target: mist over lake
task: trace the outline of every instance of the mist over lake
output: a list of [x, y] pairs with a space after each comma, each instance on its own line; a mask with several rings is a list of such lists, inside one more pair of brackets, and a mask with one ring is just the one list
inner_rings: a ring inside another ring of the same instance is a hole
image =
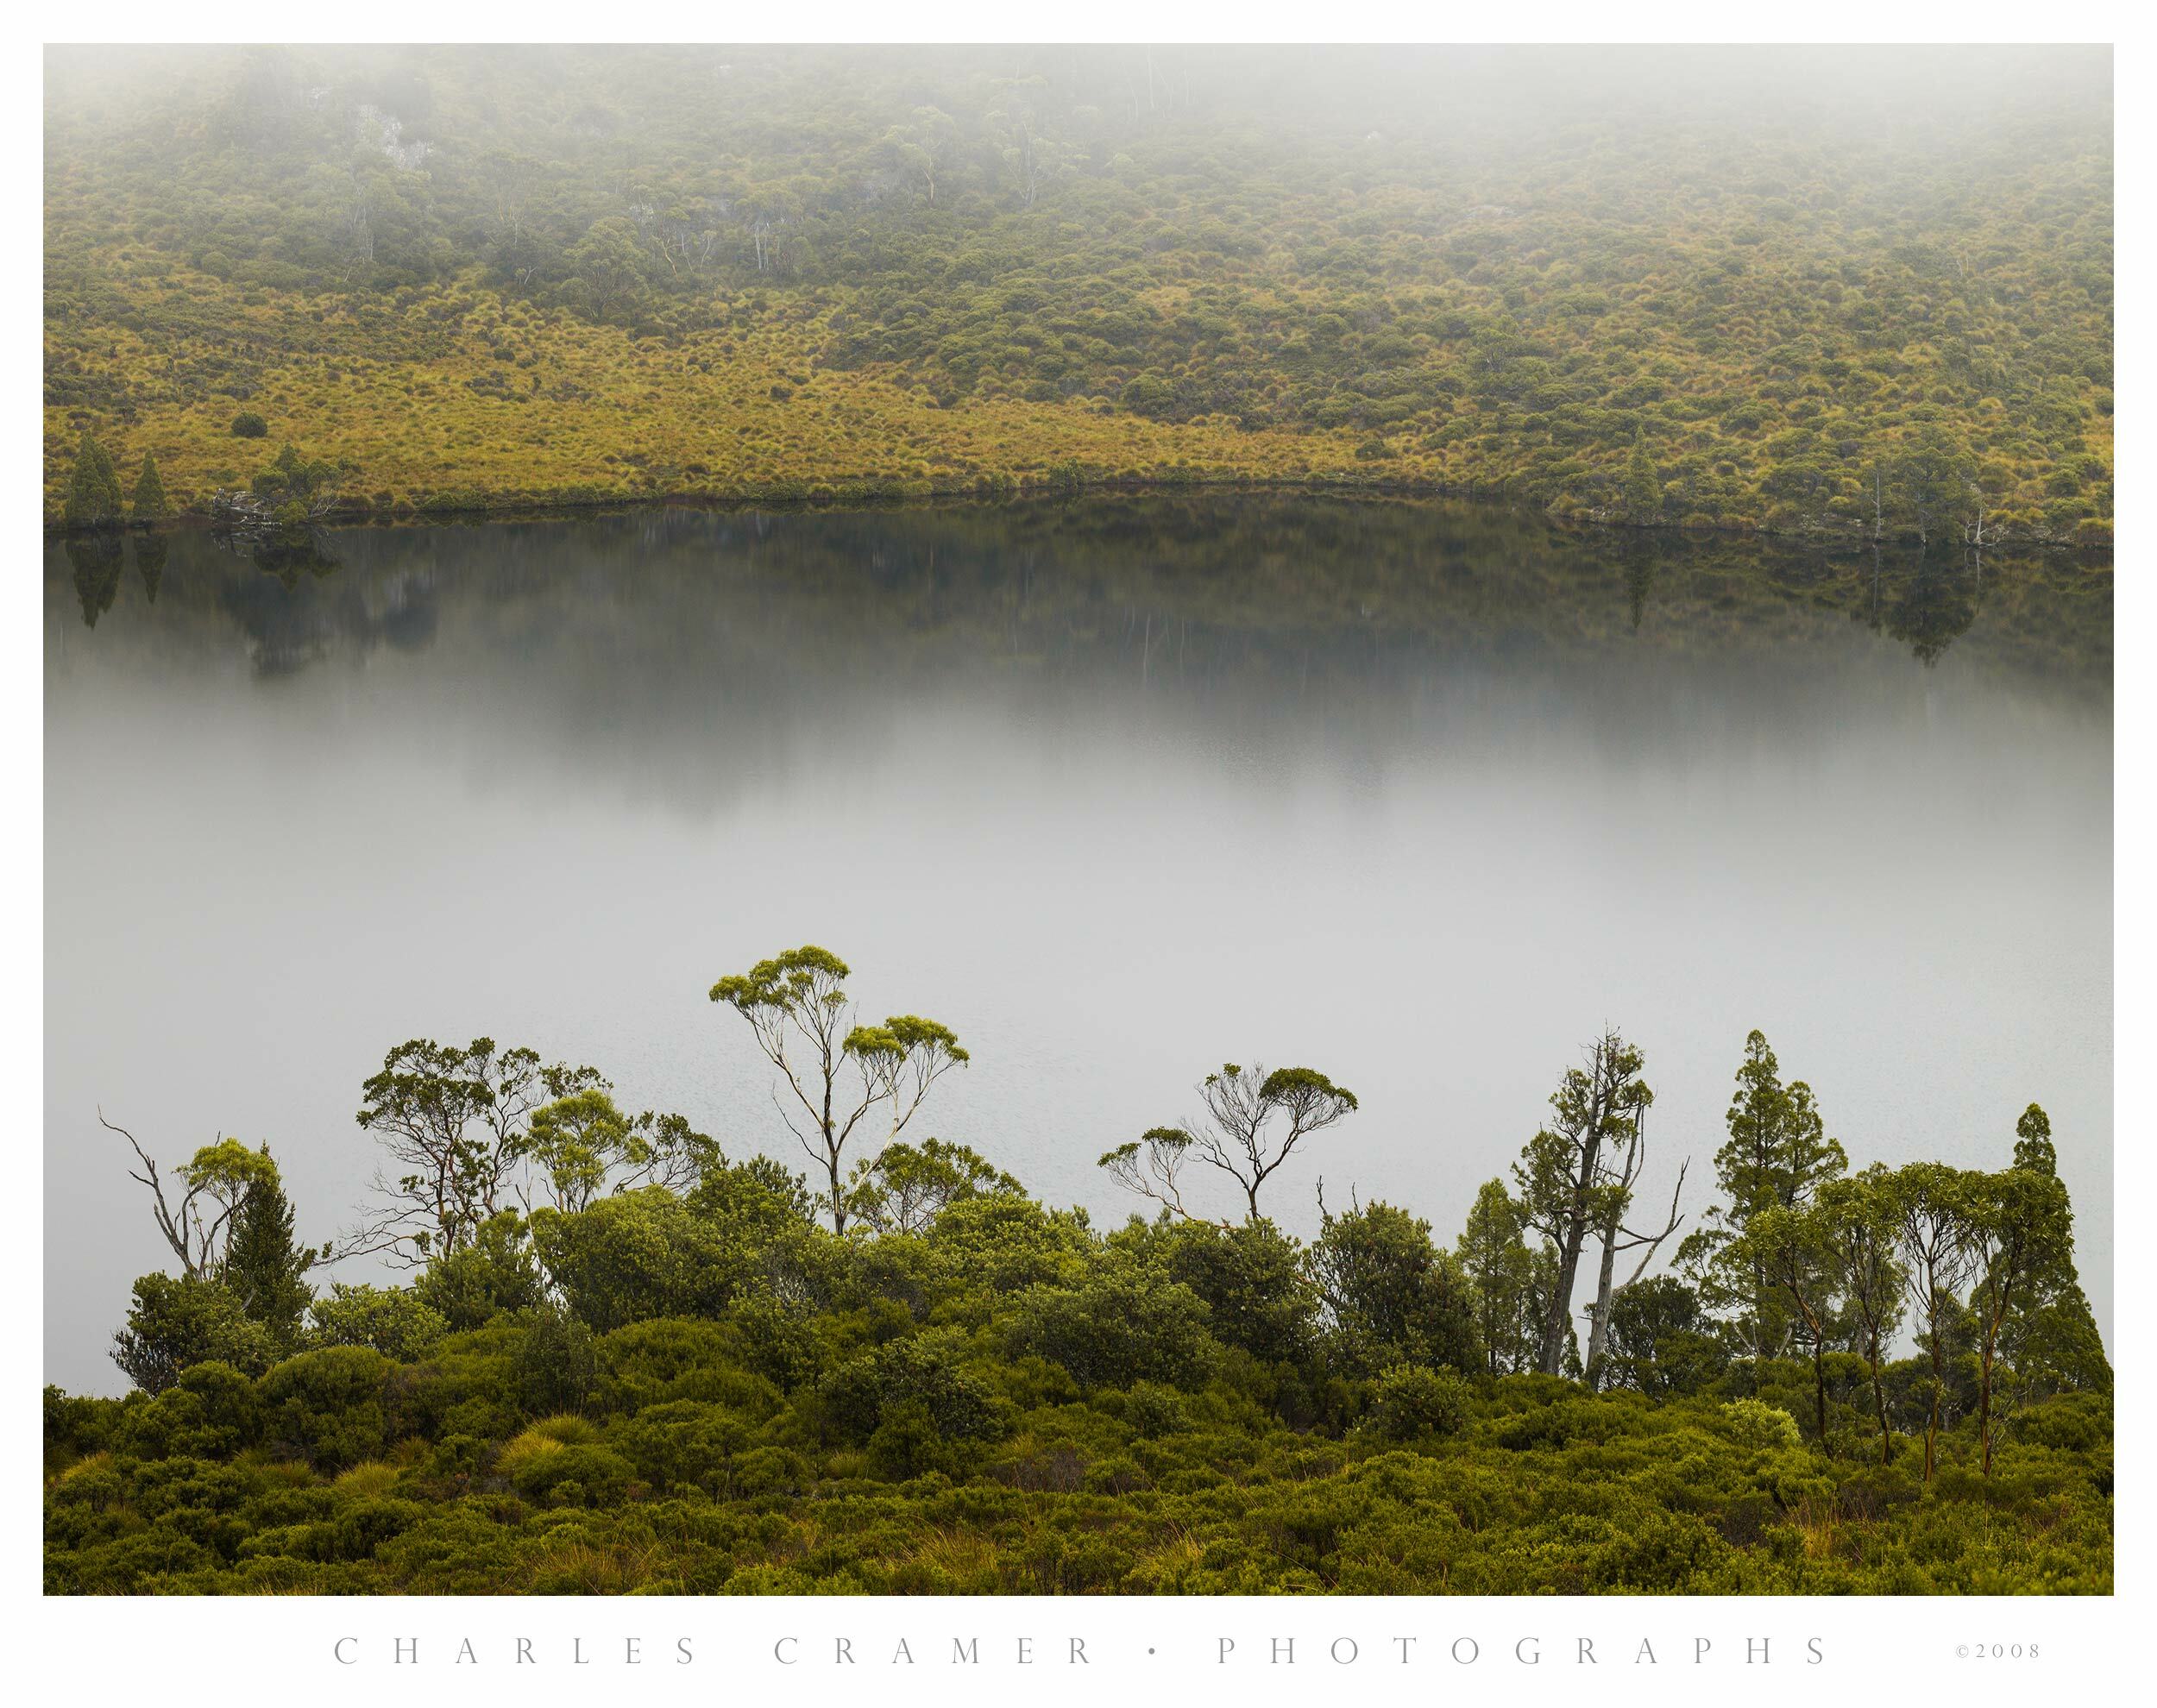
[[2111, 1337], [2111, 619], [2110, 569], [1955, 552], [1818, 555], [1749, 540], [1567, 533], [1501, 509], [1226, 497], [778, 514], [659, 509], [575, 521], [325, 530], [317, 547], [239, 556], [202, 535], [51, 543], [45, 551], [47, 1378], [79, 1391], [122, 1390], [104, 1350], [135, 1278], [167, 1255], [98, 1109], [174, 1158], [225, 1133], [274, 1149], [307, 1239], [349, 1221], [376, 1159], [354, 1118], [362, 1082], [402, 1039], [492, 1038], [601, 1069], [627, 1108], [679, 1109], [727, 1147], [805, 1163], [772, 1109], [770, 1069], [707, 989], [719, 976], [802, 942], [845, 956], [867, 1011], [934, 1014], [972, 1052], [921, 1119], [1102, 1226], [1138, 1208], [1095, 1167], [1102, 1152], [1191, 1109], [1193, 1083], [1224, 1061], [1318, 1065], [1361, 1100], [1270, 1188], [1275, 1219], [1306, 1236], [1327, 1203], [1386, 1197], [1428, 1217], [1442, 1243], [1538, 1127], [1559, 1073], [1607, 1021], [1643, 1048], [1656, 1096], [1649, 1201], [1692, 1159], [1684, 1208], [1699, 1212], [1746, 1031], [1761, 1027], [1853, 1159], [2004, 1167], [2026, 1103], [2050, 1111], [2090, 1304]]

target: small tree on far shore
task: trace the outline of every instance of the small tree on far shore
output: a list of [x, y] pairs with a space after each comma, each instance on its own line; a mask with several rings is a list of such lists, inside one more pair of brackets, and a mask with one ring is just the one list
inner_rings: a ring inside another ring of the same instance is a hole
[[69, 528], [99, 528], [116, 526], [122, 519], [123, 496], [116, 472], [109, 455], [89, 431], [84, 431], [65, 499], [64, 518]]
[[130, 500], [129, 520], [139, 525], [152, 524], [169, 516], [169, 505], [154, 455], [146, 452]]

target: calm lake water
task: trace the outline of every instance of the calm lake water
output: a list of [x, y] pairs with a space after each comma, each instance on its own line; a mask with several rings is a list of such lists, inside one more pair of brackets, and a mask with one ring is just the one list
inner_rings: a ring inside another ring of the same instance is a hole
[[222, 1132], [273, 1145], [311, 1238], [344, 1223], [374, 1164], [355, 1116], [361, 1082], [400, 1039], [491, 1035], [602, 1068], [630, 1108], [678, 1108], [736, 1151], [789, 1152], [745, 1027], [705, 995], [716, 976], [805, 940], [843, 954], [866, 1008], [942, 1018], [975, 1055], [936, 1092], [917, 1129], [972, 1144], [1045, 1196], [1118, 1220], [1132, 1207], [1093, 1165], [1103, 1150], [1192, 1109], [1192, 1084], [1223, 1060], [1321, 1067], [1363, 1102], [1270, 1188], [1278, 1220], [1310, 1233], [1315, 1188], [1411, 1204], [1450, 1241], [1474, 1194], [1533, 1133], [1558, 1074], [1607, 1020], [1643, 1046], [1657, 1098], [1651, 1197], [1693, 1156], [1687, 1208], [1701, 1208], [1745, 1031], [1760, 1026], [1858, 1162], [1928, 1156], [2002, 1166], [2029, 1100], [2052, 1112], [2091, 1299], [2109, 1339], [2112, 1316], [2111, 575], [2063, 563], [1807, 556], [1745, 543], [1570, 537], [1503, 511], [1227, 499], [776, 517], [670, 511], [569, 523], [335, 531], [318, 554], [249, 562], [200, 536], [46, 553], [46, 1376], [116, 1392], [105, 1349], [135, 1276], [167, 1258], [98, 1106], [174, 1164]]

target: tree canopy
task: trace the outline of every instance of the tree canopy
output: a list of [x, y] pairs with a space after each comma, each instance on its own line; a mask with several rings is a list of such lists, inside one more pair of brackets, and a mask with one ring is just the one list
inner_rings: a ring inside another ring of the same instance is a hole
[[[939, 1138], [866, 1140], [844, 1184], [847, 1215], [783, 1165], [626, 1115], [594, 1072], [543, 1070], [531, 1051], [408, 1042], [362, 1087], [362, 1121], [393, 1159], [424, 1141], [463, 1184], [408, 1203], [412, 1284], [315, 1286], [268, 1152], [222, 1140], [180, 1171], [200, 1199], [176, 1216], [141, 1145], [137, 1172], [186, 1272], [141, 1277], [112, 1353], [135, 1391], [116, 1401], [46, 1391], [46, 1586], [51, 1592], [2100, 1592], [2111, 1588], [2111, 1373], [2074, 1275], [2071, 1215], [2041, 1108], [2027, 1107], [1993, 1170], [1923, 1162], [1847, 1173], [1803, 1086], [1785, 1083], [1763, 1036], [1746, 1039], [1707, 1258], [1592, 1293], [1604, 1353], [1583, 1364], [1563, 1248], [1576, 1234], [1608, 1243], [1648, 1091], [1645, 1054], [1607, 1031], [1563, 1078], [1515, 1196], [1494, 1179], [1450, 1247], [1406, 1205], [1327, 1202], [1308, 1244], [1260, 1215], [1244, 1177], [1211, 1188], [1242, 1219], [1160, 1211], [1108, 1230], [1044, 1203], [972, 1146]], [[839, 957], [809, 947], [721, 983], [720, 1001], [809, 1002], [833, 1044], [852, 1033]], [[1311, 1114], [1347, 1096], [1315, 1070], [1222, 1071]], [[1564, 1328], [1556, 1370], [1544, 1367], [1551, 1321]]]

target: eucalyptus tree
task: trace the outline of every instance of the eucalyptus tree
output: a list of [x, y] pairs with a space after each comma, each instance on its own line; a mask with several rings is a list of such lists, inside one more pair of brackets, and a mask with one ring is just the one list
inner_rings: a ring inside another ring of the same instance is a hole
[[1809, 1349], [1815, 1383], [1815, 1440], [1825, 1442], [1827, 1430], [1825, 1358], [1834, 1290], [1833, 1270], [1819, 1204], [1791, 1205], [1769, 1204], [1752, 1217], [1737, 1243], [1745, 1260], [1768, 1285], [1788, 1296], [1802, 1328], [1800, 1338]]
[[849, 1216], [877, 1233], [921, 1234], [952, 1203], [991, 1193], [1024, 1194], [1021, 1182], [994, 1166], [971, 1147], [931, 1137], [917, 1146], [902, 1140], [888, 1145], [873, 1159], [857, 1163], [849, 1178]]
[[377, 1137], [389, 1160], [373, 1179], [377, 1204], [346, 1243], [351, 1252], [385, 1253], [412, 1266], [454, 1254], [471, 1243], [482, 1226], [512, 1206], [530, 1143], [530, 1117], [543, 1107], [606, 1083], [594, 1069], [544, 1064], [530, 1048], [500, 1049], [492, 1039], [481, 1037], [462, 1048], [412, 1039], [389, 1052], [381, 1071], [364, 1082], [357, 1123]]
[[599, 1197], [657, 1185], [682, 1195], [695, 1190], [707, 1169], [724, 1164], [716, 1142], [693, 1129], [684, 1117], [647, 1111], [632, 1117], [617, 1105], [609, 1086], [602, 1082], [586, 1086], [533, 1112], [522, 1150], [538, 1168], [538, 1186], [546, 1192], [553, 1209], [573, 1212], [587, 1208]]
[[1908, 1271], [1899, 1254], [1900, 1232], [1892, 1175], [1877, 1163], [1855, 1177], [1827, 1181], [1819, 1190], [1814, 1204], [1821, 1244], [1830, 1262], [1842, 1297], [1861, 1334], [1880, 1434], [1883, 1465], [1892, 1461], [1893, 1444], [1882, 1376], [1883, 1349], [1900, 1323]]
[[790, 1133], [826, 1173], [829, 1187], [824, 1199], [836, 1233], [844, 1234], [849, 1219], [844, 1164], [847, 1146], [877, 1111], [885, 1144], [896, 1139], [943, 1075], [971, 1059], [952, 1030], [940, 1022], [911, 1014], [891, 1016], [878, 1026], [862, 1026], [844, 985], [852, 970], [840, 958], [816, 945], [802, 945], [717, 981], [709, 990], [710, 1001], [729, 1006], [747, 1022], [758, 1048], [779, 1071], [786, 1092], [774, 1088], [774, 1102]]
[[1101, 1157], [1098, 1165], [1128, 1190], [1154, 1200], [1184, 1220], [1206, 1220], [1184, 1203], [1182, 1169], [1193, 1158], [1233, 1177], [1244, 1196], [1248, 1221], [1260, 1221], [1259, 1196], [1263, 1185], [1311, 1135], [1331, 1127], [1359, 1108], [1355, 1094], [1312, 1068], [1299, 1067], [1267, 1071], [1261, 1064], [1225, 1064], [1219, 1072], [1208, 1075], [1198, 1089], [1205, 1114], [1185, 1126], [1156, 1127]]
[[1921, 1322], [1921, 1339], [1931, 1366], [1923, 1474], [1927, 1484], [1934, 1474], [1946, 1379], [1947, 1331], [1959, 1309], [1957, 1299], [1970, 1272], [1970, 1247], [1965, 1223], [1966, 1197], [1958, 1170], [1940, 1162], [1917, 1162], [1896, 1170], [1885, 1187], [1893, 1216], [1906, 1296]]
[[1644, 1058], [1613, 1029], [1607, 1029], [1588, 1046], [1584, 1065], [1568, 1069], [1550, 1100], [1555, 1118], [1530, 1140], [1512, 1171], [1527, 1223], [1548, 1239], [1556, 1253], [1555, 1273], [1542, 1324], [1537, 1369], [1546, 1374], [1561, 1374], [1581, 1254], [1592, 1227], [1614, 1227], [1625, 1207], [1609, 1176], [1605, 1152], [1636, 1141], [1640, 1121], [1653, 1096], [1641, 1076]]

